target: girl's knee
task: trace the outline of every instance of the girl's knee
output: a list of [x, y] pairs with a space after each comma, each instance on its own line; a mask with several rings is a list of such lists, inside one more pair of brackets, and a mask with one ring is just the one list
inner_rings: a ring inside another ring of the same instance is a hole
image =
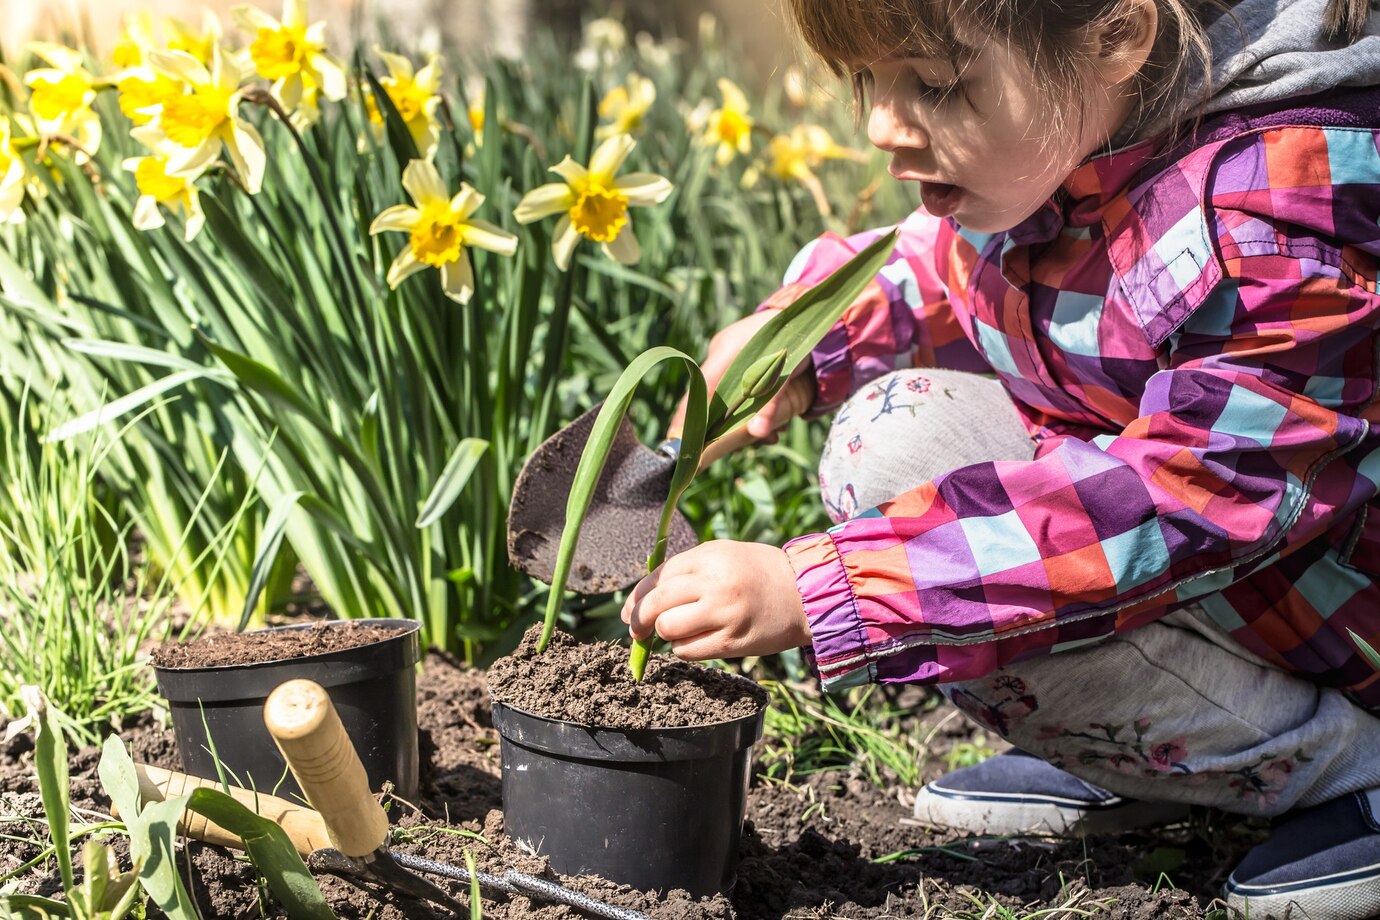
[[956, 468], [993, 460], [1026, 460], [1032, 458], [1035, 446], [1003, 386], [994, 379], [972, 373], [935, 369], [907, 369], [887, 374], [860, 389], [837, 411], [823, 452], [819, 470], [821, 490], [827, 510], [836, 522], [846, 520]]

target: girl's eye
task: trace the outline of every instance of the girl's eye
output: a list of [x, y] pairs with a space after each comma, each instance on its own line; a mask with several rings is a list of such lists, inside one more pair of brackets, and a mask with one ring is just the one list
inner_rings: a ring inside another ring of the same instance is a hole
[[948, 83], [940, 84], [931, 83], [922, 78], [919, 74], [912, 72], [913, 89], [919, 97], [936, 105], [946, 103], [956, 96], [961, 85], [961, 81], [956, 80]]

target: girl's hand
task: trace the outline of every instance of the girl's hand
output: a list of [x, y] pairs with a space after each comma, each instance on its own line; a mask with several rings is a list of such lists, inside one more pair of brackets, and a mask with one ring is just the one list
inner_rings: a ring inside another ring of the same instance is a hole
[[671, 643], [675, 654], [684, 659], [732, 658], [771, 654], [810, 643], [811, 635], [793, 570], [783, 550], [766, 544], [721, 540], [709, 542], [674, 556], [640, 581], [623, 605], [622, 616], [635, 640], [656, 634]]
[[[727, 369], [752, 336], [776, 315], [776, 311], [764, 310], [738, 320], [716, 333], [710, 342], [706, 357], [701, 363], [701, 369], [711, 393], [715, 390]], [[794, 418], [809, 408], [813, 398], [802, 401], [797, 390], [783, 386], [776, 396], [745, 423], [748, 433], [759, 441], [775, 443], [775, 432], [783, 428]], [[668, 431], [668, 436], [679, 436], [684, 424], [685, 404], [683, 399], [673, 415]], [[807, 361], [789, 375], [794, 378], [808, 372], [809, 364]]]

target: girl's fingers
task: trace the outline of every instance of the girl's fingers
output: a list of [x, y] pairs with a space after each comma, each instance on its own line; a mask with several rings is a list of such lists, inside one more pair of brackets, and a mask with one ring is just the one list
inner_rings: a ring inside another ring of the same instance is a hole
[[693, 605], [700, 597], [700, 588], [696, 580], [685, 578], [663, 578], [637, 600], [625, 605], [626, 621], [634, 638], [644, 639], [655, 631], [667, 638], [661, 631], [661, 620], [670, 610], [683, 609], [683, 605]]
[[671, 643], [681, 642], [703, 634], [717, 630], [721, 625], [708, 607], [695, 598], [662, 610], [655, 620], [655, 631], [663, 639]]
[[715, 658], [738, 657], [727, 646], [720, 632], [712, 630], [672, 642], [672, 652], [681, 659], [697, 661]]
[[664, 567], [658, 567], [655, 571], [644, 577], [636, 584], [625, 600], [621, 613], [621, 618], [625, 623], [629, 623], [632, 609], [659, 583]]

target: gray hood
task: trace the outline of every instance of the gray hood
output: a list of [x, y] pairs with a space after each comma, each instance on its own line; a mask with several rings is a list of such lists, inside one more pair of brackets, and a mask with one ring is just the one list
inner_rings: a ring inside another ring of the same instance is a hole
[[[1380, 14], [1373, 6], [1361, 40], [1344, 48], [1322, 36], [1328, 0], [1241, 0], [1232, 5], [1232, 13], [1221, 13], [1206, 22], [1213, 56], [1211, 79], [1212, 95], [1205, 109], [1205, 114], [1318, 93], [1339, 86], [1366, 86], [1380, 84]], [[1167, 113], [1118, 140], [1123, 143], [1151, 137], [1197, 115], [1205, 81], [1201, 72], [1191, 84], [1185, 107]]]

